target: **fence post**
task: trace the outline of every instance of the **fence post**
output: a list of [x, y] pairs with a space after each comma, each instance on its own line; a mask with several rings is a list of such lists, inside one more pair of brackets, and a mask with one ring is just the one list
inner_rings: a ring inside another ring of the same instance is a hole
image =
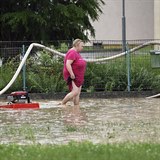
[[127, 63], [126, 61], [127, 65], [127, 83], [128, 81], [127, 89], [129, 93], [131, 89], [130, 90], [131, 84], [131, 61], [129, 47], [127, 42], [126, 49], [127, 49], [126, 54], [127, 58], [126, 59]]
[[[26, 91], [26, 63], [24, 63], [22, 70], [22, 76], [23, 86], [23, 90]], [[25, 54], [25, 45], [22, 45], [22, 60]]]

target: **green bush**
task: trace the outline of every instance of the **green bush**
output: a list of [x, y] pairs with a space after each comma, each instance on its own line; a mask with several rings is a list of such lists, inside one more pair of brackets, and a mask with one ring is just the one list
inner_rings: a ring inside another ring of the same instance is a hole
[[63, 79], [62, 68], [63, 70], [63, 62], [62, 58], [58, 58], [55, 56], [47, 54], [49, 53], [43, 52], [41, 52], [39, 57], [36, 58], [37, 63], [35, 63], [35, 60], [31, 56], [32, 59], [29, 63], [30, 68], [27, 69], [27, 75], [28, 89], [31, 92], [38, 92], [45, 93], [60, 92], [65, 91], [67, 90], [65, 82]]
[[[8, 83], [11, 79], [15, 72], [16, 71], [15, 68], [17, 68], [18, 64], [13, 60], [12, 60], [10, 61], [9, 61], [6, 63], [1, 67], [0, 68], [0, 89], [3, 89]], [[10, 89], [9, 91], [11, 92], [17, 90], [21, 89], [22, 87], [22, 78], [21, 74], [20, 74], [13, 85]]]
[[[94, 87], [94, 90], [116, 91], [122, 91], [127, 90], [127, 71], [125, 58], [120, 58], [115, 60], [100, 64], [96, 64], [94, 63], [88, 64], [85, 79], [86, 79], [85, 88], [89, 88]], [[133, 55], [131, 58], [131, 89], [132, 91], [153, 90], [160, 90], [160, 69], [153, 69], [151, 68], [150, 59], [150, 55], [145, 55], [147, 56], [141, 55]]]
[[[46, 52], [40, 52], [40, 53], [31, 57], [27, 62], [27, 68], [26, 72], [27, 76], [27, 87], [28, 91], [33, 92], [49, 93], [54, 92], [64, 92], [68, 90], [62, 74], [63, 66], [63, 59], [56, 56], [51, 55]], [[88, 63], [85, 76], [85, 82], [83, 87], [83, 91], [89, 92], [100, 91], [123, 91], [127, 90], [127, 73], [125, 57], [121, 58], [114, 60], [108, 61], [104, 63]], [[131, 60], [131, 91], [153, 90], [160, 91], [160, 69], [152, 69], [150, 63], [150, 55], [132, 55]], [[0, 89], [2, 89], [10, 80], [15, 72], [18, 65], [14, 60], [12, 60], [3, 65], [0, 72]], [[20, 75], [12, 87], [10, 88], [8, 92], [22, 89], [22, 76]]]

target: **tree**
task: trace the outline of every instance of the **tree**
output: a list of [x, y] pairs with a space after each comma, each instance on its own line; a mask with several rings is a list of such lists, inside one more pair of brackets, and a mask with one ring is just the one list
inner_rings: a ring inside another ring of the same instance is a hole
[[87, 32], [90, 32], [91, 36], [95, 37], [95, 31], [92, 25], [92, 21], [98, 20], [99, 16], [102, 12], [101, 6], [105, 2], [102, 0], [0, 0], [0, 13], [1, 11], [0, 20], [0, 29], [1, 31], [0, 36], [0, 40], [63, 40], [71, 40], [77, 37], [88, 40]]

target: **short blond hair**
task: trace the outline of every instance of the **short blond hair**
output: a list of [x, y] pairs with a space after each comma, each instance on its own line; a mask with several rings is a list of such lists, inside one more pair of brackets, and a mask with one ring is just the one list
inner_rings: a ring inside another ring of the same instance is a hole
[[73, 47], [79, 46], [78, 45], [82, 42], [84, 42], [80, 39], [76, 39], [73, 41], [73, 45], [72, 43]]

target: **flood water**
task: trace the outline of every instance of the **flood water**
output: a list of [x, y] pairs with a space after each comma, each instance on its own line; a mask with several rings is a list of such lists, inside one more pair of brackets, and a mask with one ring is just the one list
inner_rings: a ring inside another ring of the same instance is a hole
[[91, 141], [94, 143], [113, 143], [128, 142], [128, 141], [137, 143], [142, 142], [156, 142], [160, 143], [160, 99], [156, 99], [134, 98], [126, 99], [81, 99], [80, 107], [76, 106], [74, 107], [70, 105], [64, 108], [57, 106], [58, 101], [39, 101], [40, 105], [44, 108], [35, 110], [18, 110], [0, 109], [0, 143], [7, 143], [30, 144], [36, 143], [45, 144], [63, 144], [68, 142], [72, 140], [77, 141]]

